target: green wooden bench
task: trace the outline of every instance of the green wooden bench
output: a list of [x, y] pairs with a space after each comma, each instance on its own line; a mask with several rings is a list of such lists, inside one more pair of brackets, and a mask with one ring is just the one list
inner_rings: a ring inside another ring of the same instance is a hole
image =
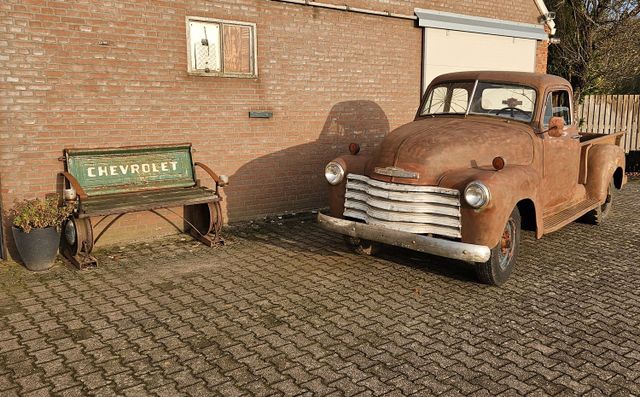
[[[194, 237], [210, 246], [222, 241], [219, 234], [222, 224], [219, 189], [228, 183], [226, 176], [219, 176], [204, 164], [192, 161], [192, 144], [165, 145], [85, 149], [64, 149], [65, 171], [60, 174], [64, 179], [64, 200], [76, 202], [76, 211], [64, 224], [61, 250], [64, 256], [79, 268], [97, 266], [97, 260], [91, 254], [94, 244], [119, 218], [128, 213], [142, 211], [151, 211], [164, 218], [157, 210], [184, 206], [185, 229]], [[213, 179], [215, 186], [211, 188], [202, 186], [196, 176], [196, 167], [200, 168]], [[104, 223], [101, 230], [94, 238], [94, 227]], [[97, 220], [94, 226], [92, 219]]]

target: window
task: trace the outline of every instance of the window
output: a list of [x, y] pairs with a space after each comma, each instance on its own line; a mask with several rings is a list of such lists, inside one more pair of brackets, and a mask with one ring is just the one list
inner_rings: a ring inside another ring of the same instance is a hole
[[448, 114], [465, 113], [467, 108], [469, 94], [473, 87], [473, 82], [460, 82], [458, 83], [447, 83], [434, 87], [430, 93], [422, 111], [422, 115], [429, 114]]
[[220, 20], [196, 17], [187, 17], [187, 37], [188, 71], [191, 74], [207, 76], [238, 77], [257, 77], [256, 39], [255, 24], [250, 23]]
[[526, 86], [504, 83], [478, 82], [474, 96], [471, 104], [469, 113], [507, 118], [525, 122], [530, 122], [533, 114], [536, 97], [536, 93], [534, 89]]
[[[480, 81], [476, 82], [463, 82], [442, 83], [432, 87], [422, 108], [421, 115], [456, 114], [463, 114], [467, 113], [488, 116], [506, 118], [529, 123], [533, 114], [536, 97], [535, 89], [529, 87], [507, 83], [497, 83]], [[469, 100], [472, 92], [474, 97]]]
[[571, 125], [571, 114], [569, 93], [564, 90], [560, 91], [555, 91], [548, 94], [545, 108], [543, 122], [543, 128], [547, 128], [549, 126], [549, 122], [552, 117], [563, 117], [565, 125]]

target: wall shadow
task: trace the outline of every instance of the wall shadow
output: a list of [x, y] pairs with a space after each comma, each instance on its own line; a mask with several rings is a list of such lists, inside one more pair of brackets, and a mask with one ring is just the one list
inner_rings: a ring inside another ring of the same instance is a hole
[[225, 189], [228, 220], [232, 222], [259, 217], [265, 215], [299, 211], [325, 206], [327, 185], [324, 176], [324, 167], [328, 161], [342, 154], [348, 154], [348, 143], [356, 142], [360, 144], [363, 152], [368, 152], [380, 142], [390, 129], [388, 118], [382, 108], [373, 101], [363, 100], [338, 102], [330, 110], [317, 140], [307, 143], [290, 147], [255, 159], [242, 166], [230, 178], [230, 184]]

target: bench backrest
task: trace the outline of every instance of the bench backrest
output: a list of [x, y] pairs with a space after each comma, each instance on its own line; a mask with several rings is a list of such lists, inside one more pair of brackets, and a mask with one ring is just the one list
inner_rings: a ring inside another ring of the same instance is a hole
[[183, 187], [190, 187], [195, 185], [194, 172], [190, 144], [181, 144], [177, 145], [140, 146], [132, 147], [81, 149], [68, 149], [64, 151], [67, 171], [75, 177], [88, 195], [92, 196], [149, 190]]

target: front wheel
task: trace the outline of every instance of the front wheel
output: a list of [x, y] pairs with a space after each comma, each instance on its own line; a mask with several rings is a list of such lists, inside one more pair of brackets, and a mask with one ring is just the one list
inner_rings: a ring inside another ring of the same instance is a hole
[[505, 226], [500, 240], [496, 246], [491, 249], [491, 254], [490, 259], [486, 262], [476, 264], [476, 271], [478, 279], [485, 284], [499, 286], [505, 283], [511, 275], [516, 262], [519, 250], [521, 227], [521, 218], [517, 206], [512, 212]]
[[368, 256], [375, 255], [379, 252], [381, 248], [380, 244], [371, 241], [353, 237], [349, 236], [344, 236], [345, 243], [351, 247], [355, 252], [359, 254]]

